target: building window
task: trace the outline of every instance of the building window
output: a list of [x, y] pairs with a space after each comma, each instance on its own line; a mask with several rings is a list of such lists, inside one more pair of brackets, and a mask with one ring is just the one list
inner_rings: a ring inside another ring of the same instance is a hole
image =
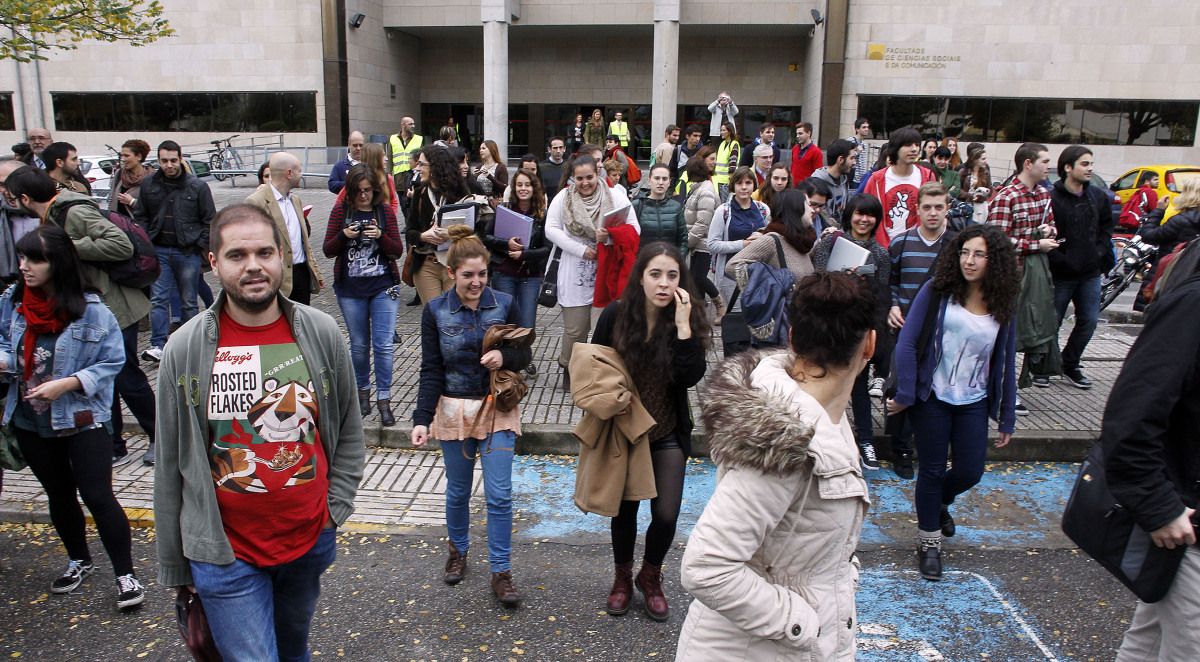
[[0, 130], [4, 130], [11, 131], [15, 130], [15, 118], [12, 101], [12, 93], [0, 93]]
[[69, 131], [238, 132], [287, 132], [308, 133], [317, 132], [316, 92], [170, 93], [63, 93], [51, 92], [57, 130]]
[[915, 128], [924, 135], [945, 135], [958, 137], [959, 141], [1069, 143], [1080, 142], [1091, 145], [1189, 146], [1194, 145], [1200, 101], [1044, 99], [859, 95], [858, 116], [867, 117], [875, 130], [875, 138], [887, 138], [891, 131], [906, 127]]
[[[771, 122], [775, 128], [775, 142], [777, 146], [790, 148], [795, 139], [795, 124], [803, 120], [800, 107], [784, 107], [739, 105], [739, 114], [733, 119], [742, 144], [752, 142], [758, 137], [759, 130], [765, 122]], [[678, 125], [685, 130], [688, 125], [695, 124], [701, 127], [704, 141], [708, 142], [711, 116], [706, 105], [687, 105], [678, 107], [678, 115], [683, 121]]]

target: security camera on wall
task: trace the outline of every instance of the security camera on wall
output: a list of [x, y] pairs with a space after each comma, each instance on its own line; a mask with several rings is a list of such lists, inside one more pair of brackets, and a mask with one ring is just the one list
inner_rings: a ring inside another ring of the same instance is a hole
[[365, 21], [366, 15], [362, 13], [354, 13], [348, 20], [349, 27], [352, 29], [357, 29], [361, 27]]

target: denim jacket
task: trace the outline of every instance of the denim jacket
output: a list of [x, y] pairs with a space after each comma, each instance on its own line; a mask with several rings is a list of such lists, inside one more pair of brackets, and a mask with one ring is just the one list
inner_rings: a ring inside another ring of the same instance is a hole
[[[81, 318], [73, 321], [65, 328], [56, 341], [53, 360], [53, 378], [78, 377], [83, 390], [67, 392], [51, 403], [51, 427], [56, 430], [68, 430], [81, 426], [76, 419], [76, 413], [90, 411], [93, 425], [111, 421], [111, 409], [115, 379], [125, 362], [123, 338], [115, 317], [96, 294], [85, 294], [87, 305]], [[0, 296], [0, 363], [4, 366], [3, 371], [11, 380], [20, 379], [16, 374], [16, 358], [22, 347], [26, 328], [26, 319], [20, 312], [20, 304], [12, 301], [15, 285]], [[8, 392], [2, 423], [10, 423], [16, 407], [20, 389], [14, 386]]]
[[[483, 398], [489, 391], [489, 371], [480, 364], [483, 337], [487, 329], [497, 324], [510, 323], [517, 324], [518, 312], [511, 295], [485, 287], [476, 311], [464, 305], [453, 288], [428, 303], [422, 315], [422, 355], [417, 403], [413, 416], [414, 425], [428, 425], [433, 422], [438, 400], [443, 395], [462, 398]], [[501, 348], [503, 369], [522, 370], [531, 360], [531, 349]]]

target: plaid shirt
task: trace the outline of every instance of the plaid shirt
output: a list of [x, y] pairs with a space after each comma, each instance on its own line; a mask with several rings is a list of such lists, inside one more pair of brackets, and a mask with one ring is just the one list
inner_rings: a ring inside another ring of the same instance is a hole
[[1038, 238], [1034, 236], [1038, 227], [1043, 224], [1055, 226], [1050, 192], [1040, 184], [1031, 190], [1017, 178], [1012, 184], [1000, 190], [989, 204], [988, 222], [1003, 229], [1013, 242], [1016, 249], [1019, 266], [1023, 265], [1023, 256], [1037, 252]]

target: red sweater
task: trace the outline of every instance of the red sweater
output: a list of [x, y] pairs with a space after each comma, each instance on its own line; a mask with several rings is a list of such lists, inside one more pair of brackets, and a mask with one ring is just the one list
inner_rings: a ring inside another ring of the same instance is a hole
[[813, 173], [824, 165], [822, 152], [815, 143], [810, 142], [801, 156], [799, 145], [793, 145], [791, 153], [791, 162], [790, 166], [793, 183], [796, 184], [810, 177]]
[[603, 308], [621, 296], [632, 269], [639, 247], [639, 233], [629, 224], [622, 224], [608, 229], [612, 241], [610, 245], [601, 243], [597, 247], [597, 270], [593, 302], [594, 307]]

